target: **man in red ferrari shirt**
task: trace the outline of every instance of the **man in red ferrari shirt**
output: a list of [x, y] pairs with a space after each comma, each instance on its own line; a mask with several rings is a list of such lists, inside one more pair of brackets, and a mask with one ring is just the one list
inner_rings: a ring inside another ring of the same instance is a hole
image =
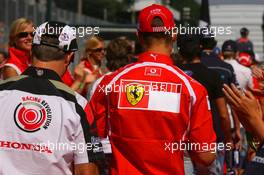
[[[138, 62], [127, 66], [111, 74], [106, 75], [95, 83], [96, 87], [90, 101], [90, 102], [97, 124], [100, 137], [109, 137], [112, 148], [112, 152], [113, 156], [110, 167], [110, 175], [117, 175], [180, 175], [184, 175], [183, 151], [179, 148], [182, 143], [194, 143], [198, 145], [211, 145], [215, 143], [216, 136], [213, 129], [211, 111], [207, 101], [208, 96], [204, 87], [196, 81], [185, 74], [181, 70], [174, 66], [170, 56], [176, 36], [172, 31], [175, 25], [172, 14], [166, 7], [154, 4], [142, 10], [139, 15], [138, 34], [139, 40], [146, 51], [138, 56]], [[204, 147], [189, 149], [192, 160], [208, 166], [215, 159], [215, 155], [211, 150]]]

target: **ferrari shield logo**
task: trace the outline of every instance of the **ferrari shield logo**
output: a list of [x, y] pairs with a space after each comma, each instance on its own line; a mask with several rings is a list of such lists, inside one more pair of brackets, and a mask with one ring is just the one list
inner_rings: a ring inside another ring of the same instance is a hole
[[129, 103], [134, 106], [139, 103], [142, 99], [144, 95], [144, 85], [136, 83], [135, 83], [128, 85], [126, 88], [126, 96]]

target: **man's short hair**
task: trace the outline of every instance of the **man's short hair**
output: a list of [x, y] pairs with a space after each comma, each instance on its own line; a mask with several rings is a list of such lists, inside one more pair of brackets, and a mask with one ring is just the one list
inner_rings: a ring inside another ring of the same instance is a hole
[[37, 29], [34, 36], [33, 41], [32, 51], [33, 57], [42, 61], [46, 61], [57, 60], [63, 59], [67, 53], [77, 51], [78, 48], [76, 40], [76, 32], [73, 28], [69, 26], [64, 23], [53, 21], [49, 21], [51, 22], [46, 22], [40, 25]]
[[204, 37], [206, 38], [202, 38], [201, 41], [202, 49], [204, 50], [208, 50], [206, 49], [210, 50], [214, 49], [217, 44], [217, 42], [214, 37]]
[[114, 71], [126, 65], [130, 62], [130, 60], [133, 55], [132, 51], [132, 47], [128, 40], [126, 39], [119, 38], [112, 40], [109, 44], [106, 51], [106, 55], [107, 65], [106, 63], [107, 68], [111, 71]]
[[201, 53], [201, 36], [198, 34], [183, 34], [178, 36], [177, 44], [179, 48], [179, 51], [184, 60], [189, 63], [195, 58], [198, 57], [200, 57]]
[[[161, 40], [165, 41], [166, 44], [168, 44], [172, 42], [172, 35], [168, 34], [170, 33], [162, 32], [139, 32], [139, 34], [142, 38], [144, 42], [144, 43], [146, 46], [150, 46], [153, 42], [154, 41]], [[164, 26], [164, 24], [161, 18], [159, 17], [154, 17], [151, 24], [152, 27], [160, 27]]]
[[236, 53], [234, 52], [226, 51], [228, 52], [223, 52], [223, 55], [224, 59], [228, 59], [232, 58], [233, 60], [236, 56]]
[[[32, 48], [32, 53], [33, 57], [39, 60], [44, 61], [60, 60], [65, 58], [66, 52], [56, 47], [52, 47], [47, 45], [33, 45]], [[57, 40], [58, 39], [47, 36], [45, 36], [41, 37], [48, 43], [56, 43]]]

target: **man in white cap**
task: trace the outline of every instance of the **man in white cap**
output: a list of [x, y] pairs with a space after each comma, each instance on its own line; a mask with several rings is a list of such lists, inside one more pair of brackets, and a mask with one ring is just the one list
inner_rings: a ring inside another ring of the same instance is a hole
[[96, 135], [96, 130], [93, 117], [89, 105], [86, 100], [63, 84], [60, 77], [63, 75], [72, 59], [77, 48], [76, 35], [75, 31], [69, 26], [63, 23], [55, 22], [46, 22], [38, 27], [34, 36], [32, 52], [33, 58], [32, 66], [27, 69], [21, 76], [6, 80], [0, 83], [0, 129], [0, 169], [0, 175], [7, 175], [11, 174], [20, 175], [50, 175], [54, 174], [59, 175], [89, 175], [98, 174], [97, 166], [92, 162], [97, 161], [100, 150], [100, 144]]

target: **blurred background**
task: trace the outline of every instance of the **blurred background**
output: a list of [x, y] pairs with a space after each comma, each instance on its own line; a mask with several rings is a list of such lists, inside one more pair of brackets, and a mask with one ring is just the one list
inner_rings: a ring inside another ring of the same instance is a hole
[[[20, 17], [25, 17], [31, 19], [36, 26], [48, 20], [55, 20], [67, 23], [77, 27], [99, 27], [99, 35], [107, 41], [119, 36], [126, 36], [132, 39], [136, 40], [136, 25], [138, 12], [143, 8], [154, 3], [159, 3], [167, 6], [173, 13], [177, 25], [181, 24], [187, 26], [199, 26], [201, 18], [204, 17], [204, 11], [201, 6], [203, 0], [116, 0], [0, 0], [0, 49], [7, 50], [8, 36], [9, 28], [12, 21]], [[241, 27], [245, 27], [249, 29], [250, 33], [249, 38], [254, 44], [254, 50], [260, 57], [263, 61], [263, 50], [264, 42], [263, 38], [264, 10], [264, 0], [209, 0], [209, 9], [207, 22], [214, 26], [222, 26], [224, 27], [231, 26], [232, 35], [217, 35], [216, 38], [220, 47], [225, 39], [237, 39], [240, 35], [239, 31]], [[79, 37], [79, 45], [81, 49], [78, 54], [81, 54], [84, 40], [89, 36]]]

